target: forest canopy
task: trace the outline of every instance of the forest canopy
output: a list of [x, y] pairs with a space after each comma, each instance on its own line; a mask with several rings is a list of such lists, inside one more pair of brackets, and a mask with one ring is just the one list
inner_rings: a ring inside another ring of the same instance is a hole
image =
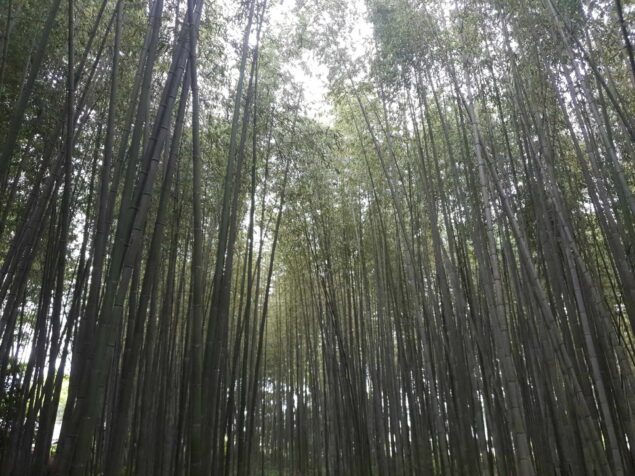
[[635, 4], [619, 0], [7, 0], [0, 5], [0, 474], [5, 475], [545, 475], [635, 475]]

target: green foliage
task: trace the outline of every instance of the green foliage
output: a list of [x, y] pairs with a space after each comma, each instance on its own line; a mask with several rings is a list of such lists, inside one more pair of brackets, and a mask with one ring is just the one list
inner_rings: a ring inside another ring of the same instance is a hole
[[21, 384], [22, 377], [25, 369], [25, 365], [18, 362], [14, 359], [11, 359], [8, 364], [5, 378], [2, 384], [0, 395], [0, 448], [6, 448], [11, 441], [10, 437], [13, 429], [19, 422], [17, 420], [19, 413], [23, 390]]

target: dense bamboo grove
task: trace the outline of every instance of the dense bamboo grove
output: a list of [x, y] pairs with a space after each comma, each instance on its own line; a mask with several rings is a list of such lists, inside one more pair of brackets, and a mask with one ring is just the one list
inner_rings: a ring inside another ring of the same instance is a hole
[[[318, 474], [335, 475], [626, 475], [635, 473], [635, 75], [633, 4], [619, 0], [380, 0], [295, 2], [276, 0], [6, 0], [0, 8], [0, 475]], [[302, 68], [322, 70], [328, 92], [324, 98], [303, 78]]]

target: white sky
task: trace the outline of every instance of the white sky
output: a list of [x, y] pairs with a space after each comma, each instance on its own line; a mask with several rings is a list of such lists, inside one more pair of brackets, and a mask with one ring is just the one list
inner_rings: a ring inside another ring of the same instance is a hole
[[[293, 60], [286, 65], [286, 69], [291, 75], [302, 87], [304, 91], [304, 105], [306, 114], [311, 118], [325, 125], [332, 125], [333, 121], [332, 107], [327, 97], [328, 91], [328, 68], [316, 56], [314, 52], [304, 49], [299, 60]], [[352, 59], [357, 59], [369, 53], [373, 33], [372, 26], [367, 20], [367, 10], [362, 0], [348, 0], [343, 3], [347, 8], [348, 22], [352, 28], [349, 38], [343, 38], [343, 44]], [[298, 19], [295, 12], [304, 5], [313, 6], [310, 0], [279, 0], [271, 5], [268, 12], [270, 28], [273, 32], [290, 29], [289, 27], [296, 26]]]

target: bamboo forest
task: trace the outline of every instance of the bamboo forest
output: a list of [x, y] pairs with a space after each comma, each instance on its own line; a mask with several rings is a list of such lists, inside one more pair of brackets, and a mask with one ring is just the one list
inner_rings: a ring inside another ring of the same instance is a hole
[[0, 476], [302, 475], [627, 476], [635, 474], [635, 7], [632, 0], [0, 0]]

